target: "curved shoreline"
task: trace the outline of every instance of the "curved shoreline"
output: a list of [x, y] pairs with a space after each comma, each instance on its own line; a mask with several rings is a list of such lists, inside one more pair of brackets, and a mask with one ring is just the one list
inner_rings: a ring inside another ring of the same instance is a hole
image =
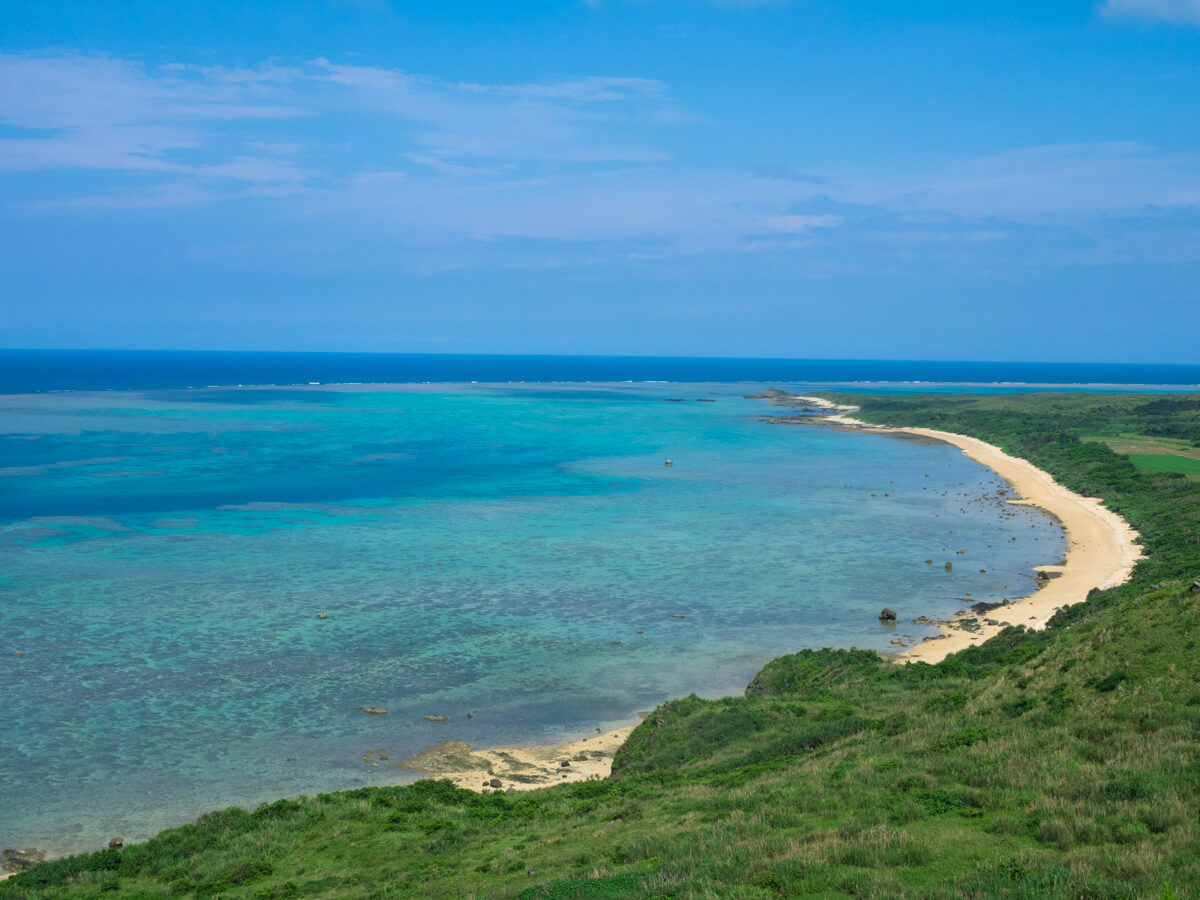
[[[1035, 566], [1036, 571], [1054, 574], [1031, 595], [1013, 600], [993, 613], [999, 624], [981, 622], [977, 630], [968, 631], [951, 623], [938, 625], [942, 633], [902, 651], [880, 654], [899, 662], [938, 662], [951, 654], [984, 642], [1010, 624], [1042, 629], [1058, 609], [1084, 601], [1090, 589], [1114, 587], [1128, 580], [1136, 563], [1144, 556], [1135, 530], [1119, 515], [1103, 506], [1099, 499], [1083, 497], [1058, 484], [1049, 473], [986, 442], [970, 436], [924, 428], [875, 425], [851, 417], [858, 407], [838, 405], [821, 397], [792, 395], [777, 398], [784, 403], [799, 401], [829, 413], [811, 421], [815, 424], [831, 424], [866, 434], [909, 434], [950, 444], [1005, 479], [1018, 499], [1007, 499], [1008, 503], [1037, 506], [1057, 518], [1063, 526], [1068, 544], [1064, 564]], [[528, 790], [609, 776], [614, 755], [637, 725], [629, 726], [564, 744], [536, 747], [496, 747], [475, 751], [464, 745], [456, 759], [465, 765], [435, 764], [420, 766], [422, 754], [402, 766], [432, 778], [452, 781], [456, 786], [475, 791], [500, 790]], [[15, 874], [0, 871], [0, 881]], [[491, 785], [493, 777], [502, 781], [498, 788]]]
[[951, 444], [975, 461], [991, 469], [1007, 481], [1018, 498], [1005, 502], [1039, 507], [1061, 521], [1068, 544], [1063, 565], [1036, 565], [1035, 570], [1053, 575], [1028, 597], [1015, 599], [993, 613], [1005, 619], [994, 625], [983, 623], [975, 632], [940, 624], [942, 634], [891, 656], [899, 661], [937, 662], [949, 655], [989, 639], [1009, 624], [1041, 629], [1058, 609], [1084, 601], [1091, 589], [1114, 587], [1128, 580], [1137, 561], [1144, 557], [1137, 532], [1119, 515], [1103, 506], [1101, 499], [1084, 497], [1058, 484], [1051, 475], [1026, 460], [1009, 455], [996, 446], [970, 436], [924, 428], [875, 425], [848, 416], [858, 407], [838, 405], [819, 397], [799, 396], [791, 398], [832, 412], [819, 420], [865, 433], [884, 434], [910, 434]]
[[[833, 424], [856, 431], [874, 434], [909, 434], [950, 444], [1004, 478], [1017, 498], [1005, 502], [1039, 507], [1061, 522], [1068, 544], [1063, 565], [1036, 565], [1035, 570], [1053, 575], [1031, 595], [1013, 600], [993, 612], [994, 626], [981, 621], [976, 631], [939, 623], [942, 634], [899, 652], [880, 654], [897, 661], [935, 663], [956, 652], [984, 642], [1010, 624], [1042, 629], [1058, 609], [1085, 600], [1090, 589], [1114, 587], [1126, 581], [1142, 554], [1136, 530], [1097, 499], [1083, 497], [1056, 483], [1050, 474], [979, 439], [970, 436], [924, 428], [903, 428], [870, 424], [848, 416], [858, 408], [838, 405], [817, 396], [790, 396], [788, 401], [799, 401], [830, 412], [815, 422]], [[484, 765], [491, 763], [502, 781], [502, 789], [528, 790], [553, 784], [608, 777], [613, 755], [635, 726], [565, 744], [534, 748], [506, 747], [470, 752], [475, 768], [458, 767], [441, 771], [418, 769], [430, 777], [452, 780], [458, 787], [484, 791], [491, 775], [484, 776]], [[562, 759], [571, 759], [583, 751], [603, 749], [605, 754], [555, 771]], [[503, 777], [502, 765], [507, 771], [536, 772], [544, 777], [536, 782], [514, 782]], [[512, 760], [531, 769], [511, 769]]]
[[[1049, 473], [988, 443], [966, 435], [923, 428], [874, 425], [848, 416], [858, 407], [842, 406], [816, 396], [789, 396], [785, 401], [800, 401], [831, 413], [814, 420], [869, 434], [909, 434], [950, 444], [1005, 479], [1016, 497], [1005, 502], [1039, 507], [1060, 521], [1068, 543], [1063, 565], [1038, 565], [1034, 570], [1052, 575], [1032, 595], [1012, 600], [992, 613], [994, 625], [983, 621], [971, 632], [952, 623], [938, 623], [941, 634], [901, 651], [881, 654], [896, 661], [935, 663], [956, 652], [984, 642], [1010, 624], [1042, 629], [1058, 609], [1085, 600], [1090, 589], [1114, 587], [1127, 580], [1142, 554], [1137, 532], [1116, 513], [1104, 507], [1099, 499], [1083, 497], [1058, 484]], [[477, 791], [489, 789], [485, 766], [490, 764], [502, 782], [502, 790], [527, 790], [560, 783], [608, 777], [614, 753], [636, 726], [629, 726], [613, 732], [565, 744], [535, 748], [501, 747], [469, 752], [473, 767], [416, 769], [431, 777], [450, 780], [460, 787]], [[604, 751], [604, 755], [557, 770], [562, 761], [589, 750]], [[507, 771], [542, 775], [538, 781], [513, 781], [503, 777]]]

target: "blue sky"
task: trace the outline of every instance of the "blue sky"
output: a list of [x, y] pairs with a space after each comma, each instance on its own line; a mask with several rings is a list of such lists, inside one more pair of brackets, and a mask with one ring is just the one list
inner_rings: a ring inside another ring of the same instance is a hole
[[0, 346], [125, 347], [1195, 362], [1200, 329], [1200, 0], [1060, 0], [1045, 2], [596, 0], [592, 2], [411, 4], [392, 0], [300, 0], [252, 3], [7, 0], [0, 8]]

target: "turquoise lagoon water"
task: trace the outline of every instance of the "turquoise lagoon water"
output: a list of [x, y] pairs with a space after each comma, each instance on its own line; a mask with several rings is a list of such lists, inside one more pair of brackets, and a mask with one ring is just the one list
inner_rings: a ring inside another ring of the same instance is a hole
[[[757, 421], [776, 409], [741, 397], [747, 385], [677, 385], [231, 389], [0, 396], [0, 844], [62, 852], [95, 848], [114, 835], [135, 841], [214, 807], [414, 778], [411, 772], [363, 765], [361, 754], [386, 747], [394, 763], [446, 738], [481, 745], [557, 741], [617, 726], [673, 696], [737, 694], [767, 658], [809, 646], [888, 647], [895, 636], [928, 634], [920, 625], [886, 629], [875, 618], [883, 604], [898, 609], [904, 620], [1031, 592], [1031, 566], [1059, 560], [1065, 548], [1060, 528], [1040, 511], [1008, 508], [996, 497], [1004, 482], [950, 446]], [[367, 716], [355, 706], [385, 706], [387, 716]]]

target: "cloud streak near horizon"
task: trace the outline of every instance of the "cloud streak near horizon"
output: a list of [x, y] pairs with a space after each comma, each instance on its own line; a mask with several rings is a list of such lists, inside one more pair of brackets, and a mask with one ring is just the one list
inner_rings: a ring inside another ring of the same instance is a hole
[[1139, 18], [1162, 21], [1170, 23], [1200, 26], [1200, 0], [1104, 0], [1100, 8], [1102, 14], [1108, 17], [1119, 18]]

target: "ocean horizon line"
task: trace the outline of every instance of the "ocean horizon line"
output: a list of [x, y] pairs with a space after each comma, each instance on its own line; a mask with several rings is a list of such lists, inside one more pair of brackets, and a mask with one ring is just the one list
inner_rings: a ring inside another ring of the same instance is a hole
[[398, 385], [631, 384], [777, 384], [829, 389], [872, 387], [910, 389], [915, 386], [1006, 389], [1090, 389], [1200, 390], [1200, 365], [1132, 363], [1056, 363], [989, 361], [583, 355], [543, 354], [450, 354], [324, 351], [165, 350], [72, 350], [0, 348], [0, 394], [84, 391]]

